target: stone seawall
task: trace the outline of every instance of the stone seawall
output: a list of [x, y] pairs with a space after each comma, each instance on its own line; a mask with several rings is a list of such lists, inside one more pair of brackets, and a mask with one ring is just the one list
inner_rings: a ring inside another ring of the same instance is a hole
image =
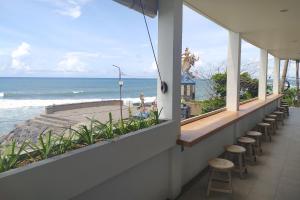
[[119, 105], [120, 103], [120, 101], [118, 100], [110, 100], [106, 101], [102, 101], [90, 102], [86, 102], [70, 104], [55, 105], [47, 106], [45, 109], [45, 113], [48, 114], [52, 114], [59, 111], [63, 111], [76, 109], [92, 107], [107, 106]]

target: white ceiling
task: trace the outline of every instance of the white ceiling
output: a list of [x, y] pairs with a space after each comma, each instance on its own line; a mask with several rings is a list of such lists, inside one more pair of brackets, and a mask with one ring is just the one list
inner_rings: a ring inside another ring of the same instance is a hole
[[[185, 0], [186, 5], [220, 25], [232, 31], [241, 33], [242, 38], [258, 47], [266, 49], [269, 53], [282, 59], [300, 59], [300, 0]], [[281, 10], [287, 10], [287, 12], [281, 12]]]

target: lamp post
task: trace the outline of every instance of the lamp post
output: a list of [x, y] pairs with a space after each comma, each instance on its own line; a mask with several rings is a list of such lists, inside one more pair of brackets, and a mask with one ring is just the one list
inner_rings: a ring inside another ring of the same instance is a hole
[[122, 75], [121, 68], [119, 66], [113, 65], [113, 66], [117, 68], [119, 73], [119, 82], [118, 80], [119, 87], [119, 91], [120, 107], [120, 112], [121, 120], [123, 120], [122, 104], [122, 88], [124, 84], [124, 83], [121, 76]]

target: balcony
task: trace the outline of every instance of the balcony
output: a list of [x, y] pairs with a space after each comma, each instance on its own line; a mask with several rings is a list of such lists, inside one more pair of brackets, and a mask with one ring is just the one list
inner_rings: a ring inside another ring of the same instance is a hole
[[[239, 178], [238, 174], [233, 173], [233, 195], [229, 195], [220, 193], [212, 192], [209, 199], [242, 199], [240, 200], [249, 199], [262, 199], [266, 200], [271, 199], [285, 199], [294, 200], [299, 199], [300, 193], [299, 189], [300, 183], [300, 135], [299, 128], [300, 108], [292, 108], [290, 111], [290, 115], [288, 119], [286, 119], [284, 126], [279, 126], [277, 133], [272, 139], [272, 143], [266, 142], [263, 143], [263, 155], [259, 156], [256, 164], [248, 165], [248, 175], [243, 179]], [[197, 177], [182, 190], [184, 191], [179, 200], [207, 199], [206, 194], [208, 178], [207, 169]]]

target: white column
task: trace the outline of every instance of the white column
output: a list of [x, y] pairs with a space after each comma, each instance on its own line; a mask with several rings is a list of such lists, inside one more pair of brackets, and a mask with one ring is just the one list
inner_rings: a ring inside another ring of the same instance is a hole
[[183, 0], [160, 0], [159, 3], [158, 28], [158, 63], [162, 79], [162, 80], [166, 82], [168, 86], [168, 92], [164, 94], [161, 92], [160, 85], [161, 87], [160, 80], [158, 80], [157, 88], [158, 106], [163, 109], [161, 115], [162, 119], [163, 118], [171, 119], [180, 121], [180, 95], [181, 87], [180, 89], [181, 73], [181, 63], [182, 41], [182, 10]]
[[226, 104], [227, 110], [232, 111], [238, 111], [239, 107], [240, 95], [240, 68], [241, 46], [241, 40], [240, 33], [237, 33], [229, 31], [229, 42], [228, 47], [227, 68], [227, 79], [226, 100]]
[[[176, 136], [180, 136], [180, 101], [181, 89], [180, 85], [181, 79], [181, 64], [182, 42], [182, 18], [183, 0], [159, 0], [158, 30], [158, 63], [162, 79], [162, 80], [166, 82], [168, 86], [168, 92], [164, 94], [161, 92], [160, 85], [161, 87], [160, 80], [158, 80], [157, 89], [157, 100], [159, 109], [163, 108], [160, 118], [173, 119], [174, 130], [171, 132]], [[174, 147], [169, 150], [169, 193], [168, 197], [171, 199], [175, 199], [180, 194], [182, 185], [182, 153], [179, 147], [174, 140]]]
[[260, 49], [260, 56], [259, 73], [259, 82], [258, 95], [258, 99], [260, 100], [264, 100], [266, 99], [267, 85], [267, 78], [268, 60], [268, 52], [266, 50], [262, 49]]
[[280, 86], [279, 88], [280, 80], [280, 59], [276, 57], [274, 57], [274, 62], [273, 77], [273, 94], [279, 94], [280, 92]]

